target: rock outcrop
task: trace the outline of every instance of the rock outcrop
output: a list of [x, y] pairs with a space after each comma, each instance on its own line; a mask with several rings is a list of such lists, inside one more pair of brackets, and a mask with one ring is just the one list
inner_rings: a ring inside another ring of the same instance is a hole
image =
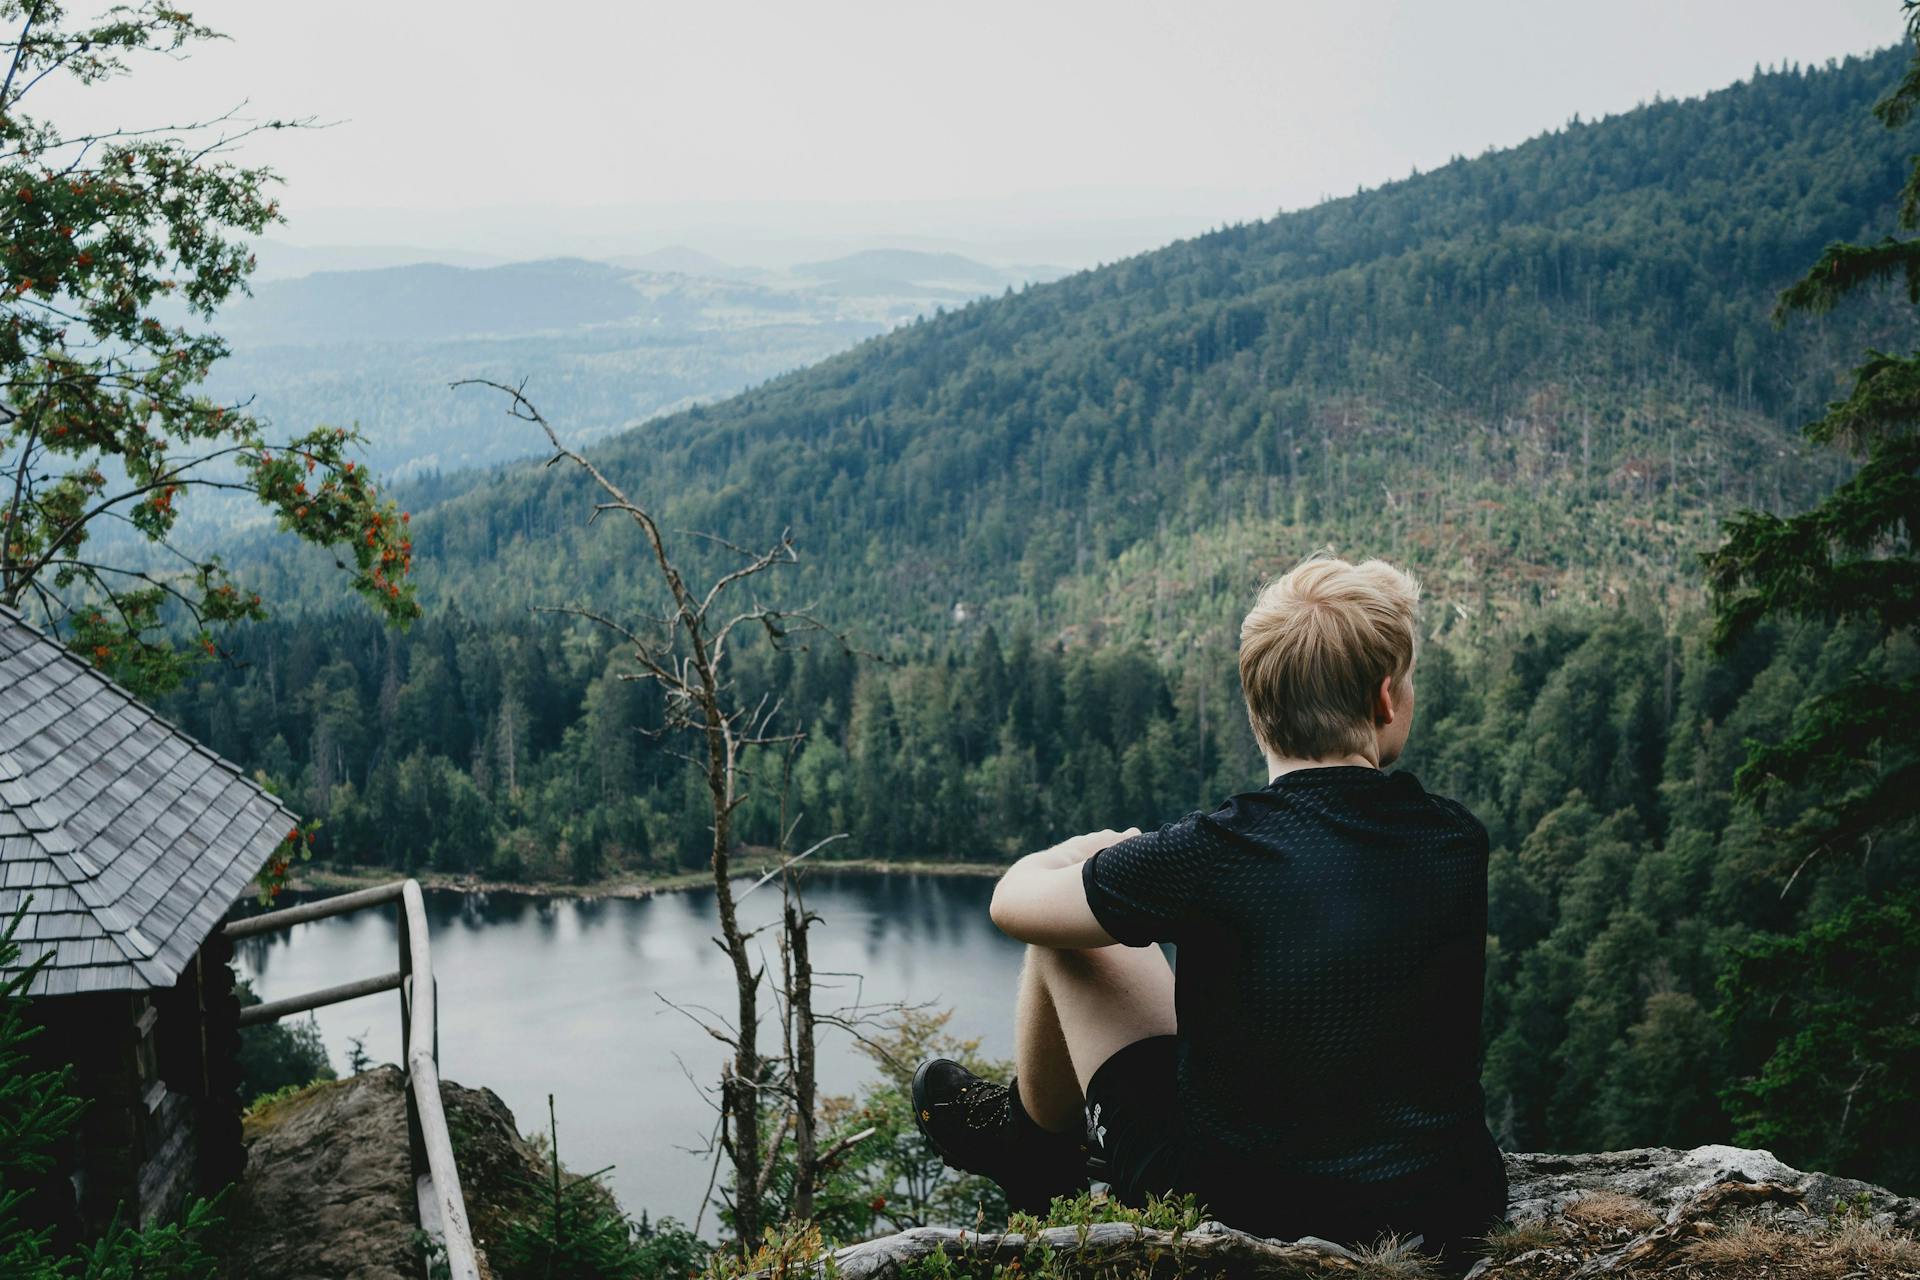
[[[1579, 1155], [1509, 1154], [1510, 1225], [1490, 1238], [1486, 1256], [1471, 1273], [1479, 1280], [1543, 1280], [1547, 1277], [1794, 1277], [1798, 1280], [1920, 1279], [1920, 1201], [1866, 1183], [1792, 1169], [1765, 1151], [1709, 1145], [1688, 1151], [1657, 1148]], [[411, 1280], [421, 1274], [407, 1153], [403, 1080], [398, 1068], [383, 1065], [344, 1081], [323, 1083], [264, 1107], [246, 1122], [249, 1168], [225, 1204], [227, 1274], [252, 1280]], [[982, 1275], [1018, 1262], [1014, 1275], [1138, 1280], [1145, 1277], [1344, 1277], [1350, 1280], [1417, 1280], [1427, 1272], [1419, 1255], [1390, 1246], [1359, 1250], [1320, 1240], [1267, 1241], [1210, 1221], [1177, 1233], [1118, 1220], [1050, 1228], [1033, 1235], [923, 1228], [853, 1245], [834, 1254], [832, 1272], [842, 1280], [892, 1278], [940, 1251], [956, 1276]], [[446, 1082], [442, 1094], [476, 1243], [482, 1253], [508, 1220], [537, 1209], [546, 1157], [520, 1136], [513, 1114], [495, 1094]]]
[[223, 1206], [226, 1228], [222, 1241], [227, 1275], [268, 1280], [332, 1280], [349, 1275], [372, 1280], [415, 1280], [422, 1271], [414, 1242], [414, 1194], [409, 1162], [402, 1075], [397, 1067], [382, 1066], [345, 1080], [322, 1083], [263, 1107], [246, 1119], [242, 1133], [248, 1149], [248, 1165]]
[[1560, 1215], [1576, 1201], [1603, 1191], [1642, 1200], [1669, 1221], [1709, 1189], [1723, 1184], [1776, 1185], [1792, 1189], [1805, 1215], [1825, 1218], [1839, 1213], [1907, 1231], [1920, 1230], [1920, 1199], [1899, 1196], [1866, 1182], [1795, 1170], [1765, 1151], [1710, 1144], [1685, 1151], [1668, 1148], [1645, 1148], [1605, 1153], [1568, 1155], [1508, 1154], [1510, 1217], [1517, 1222], [1536, 1221]]
[[[348, 1079], [318, 1084], [261, 1108], [244, 1122], [248, 1166], [225, 1203], [221, 1250], [227, 1275], [237, 1280], [418, 1280], [422, 1270], [408, 1151], [403, 1073], [395, 1065], [381, 1065]], [[442, 1100], [483, 1272], [491, 1276], [483, 1252], [508, 1219], [530, 1213], [538, 1203], [549, 1168], [545, 1156], [520, 1136], [513, 1114], [495, 1093], [442, 1081]]]
[[[1510, 1226], [1489, 1236], [1486, 1254], [1468, 1273], [1474, 1278], [1784, 1276], [1855, 1280], [1871, 1277], [1920, 1277], [1920, 1201], [1866, 1183], [1793, 1169], [1764, 1151], [1706, 1145], [1689, 1151], [1655, 1148], [1581, 1155], [1509, 1154]], [[841, 1280], [873, 1280], [900, 1275], [937, 1253], [944, 1254], [954, 1276], [989, 1276], [1017, 1262], [1020, 1274], [1131, 1280], [1148, 1277], [1350, 1277], [1360, 1280], [1413, 1280], [1430, 1272], [1418, 1253], [1392, 1243], [1358, 1249], [1311, 1238], [1294, 1241], [1262, 1240], [1212, 1221], [1179, 1233], [1122, 1222], [1046, 1228], [1033, 1236], [924, 1228], [864, 1242], [836, 1252], [830, 1272]]]

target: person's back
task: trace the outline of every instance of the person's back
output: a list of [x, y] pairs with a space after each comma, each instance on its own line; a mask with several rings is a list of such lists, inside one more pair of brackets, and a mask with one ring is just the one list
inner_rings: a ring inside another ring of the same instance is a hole
[[1503, 1210], [1497, 1155], [1485, 1128], [1478, 1065], [1485, 936], [1487, 843], [1484, 829], [1463, 807], [1425, 792], [1412, 776], [1357, 765], [1291, 770], [1260, 789], [1102, 851], [1081, 865], [1090, 908], [1121, 943], [1165, 941], [1176, 944], [1176, 1081], [1188, 1138], [1178, 1179], [1225, 1220], [1263, 1235], [1360, 1235], [1391, 1204], [1436, 1183], [1454, 1184]]
[[[1016, 1207], [1043, 1209], [1049, 1197], [1082, 1186], [1089, 1155], [1127, 1203], [1154, 1193], [1192, 1192], [1223, 1222], [1262, 1234], [1364, 1241], [1388, 1231], [1419, 1235], [1457, 1264], [1467, 1241], [1505, 1214], [1505, 1170], [1484, 1121], [1477, 1069], [1486, 908], [1487, 834], [1463, 807], [1425, 792], [1412, 776], [1381, 771], [1401, 755], [1412, 718], [1418, 584], [1390, 565], [1315, 558], [1267, 586], [1241, 628], [1240, 673], [1255, 738], [1268, 762], [1269, 784], [1150, 832], [1094, 832], [1021, 859], [995, 889], [994, 921], [1030, 948], [1018, 1006], [1016, 1083], [997, 1087], [942, 1059], [922, 1065], [913, 1086], [917, 1122], [947, 1162], [998, 1178]], [[1177, 979], [1153, 944], [1177, 947]]]

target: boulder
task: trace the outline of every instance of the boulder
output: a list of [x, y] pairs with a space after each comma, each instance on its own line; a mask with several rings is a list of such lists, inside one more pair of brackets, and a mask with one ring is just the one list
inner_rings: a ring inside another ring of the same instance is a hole
[[[323, 1082], [262, 1107], [247, 1117], [243, 1132], [248, 1151], [247, 1168], [223, 1204], [224, 1227], [218, 1243], [226, 1274], [236, 1280], [417, 1280], [422, 1273], [408, 1146], [403, 1074], [388, 1063], [343, 1080]], [[513, 1115], [496, 1093], [442, 1081], [442, 1101], [483, 1276], [492, 1276], [485, 1250], [508, 1220], [538, 1211], [550, 1176], [546, 1154], [520, 1135]], [[595, 1182], [587, 1193], [612, 1201], [611, 1193]]]
[[1708, 1189], [1727, 1183], [1783, 1186], [1795, 1191], [1807, 1217], [1828, 1217], [1841, 1209], [1881, 1225], [1912, 1231], [1920, 1228], [1920, 1199], [1899, 1196], [1870, 1183], [1794, 1169], [1764, 1150], [1710, 1144], [1684, 1151], [1661, 1147], [1575, 1155], [1507, 1154], [1510, 1219], [1518, 1222], [1556, 1217], [1574, 1201], [1604, 1191], [1642, 1200], [1670, 1222]]
[[222, 1206], [226, 1228], [220, 1244], [228, 1275], [266, 1280], [417, 1280], [422, 1270], [413, 1238], [415, 1208], [400, 1069], [389, 1064], [347, 1079], [321, 1083], [262, 1107], [247, 1117], [242, 1130], [248, 1151], [247, 1167]]

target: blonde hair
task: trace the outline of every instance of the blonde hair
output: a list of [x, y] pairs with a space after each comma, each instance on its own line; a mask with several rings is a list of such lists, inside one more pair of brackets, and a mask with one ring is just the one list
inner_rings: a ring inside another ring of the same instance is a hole
[[1411, 575], [1377, 558], [1355, 565], [1323, 551], [1315, 554], [1284, 575], [1265, 584], [1241, 628], [1239, 666], [1250, 722], [1262, 747], [1280, 756], [1297, 759], [1321, 759], [1370, 751], [1373, 746], [1373, 695], [1384, 678], [1400, 682], [1412, 668], [1417, 645], [1416, 611], [1421, 587]]

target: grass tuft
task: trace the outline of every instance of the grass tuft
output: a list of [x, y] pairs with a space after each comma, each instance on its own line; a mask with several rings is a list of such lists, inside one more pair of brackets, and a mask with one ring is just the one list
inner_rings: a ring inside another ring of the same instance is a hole
[[1842, 1223], [1832, 1232], [1831, 1247], [1835, 1253], [1849, 1262], [1872, 1268], [1886, 1268], [1904, 1271], [1920, 1270], [1920, 1239], [1909, 1233], [1859, 1220]]
[[1687, 1244], [1681, 1252], [1686, 1261], [1704, 1265], [1749, 1266], [1778, 1263], [1804, 1250], [1803, 1241], [1792, 1234], [1759, 1222], [1745, 1221], [1727, 1230]]
[[1502, 1263], [1532, 1251], [1550, 1246], [1560, 1238], [1552, 1223], [1539, 1219], [1530, 1219], [1525, 1221], [1504, 1223], [1482, 1238], [1484, 1253], [1496, 1263]]
[[1580, 1225], [1622, 1230], [1635, 1234], [1652, 1229], [1663, 1221], [1647, 1203], [1635, 1197], [1612, 1191], [1599, 1191], [1587, 1194], [1567, 1205], [1563, 1212], [1565, 1219]]
[[1354, 1251], [1358, 1264], [1357, 1275], [1364, 1280], [1428, 1280], [1438, 1274], [1434, 1259], [1421, 1252], [1410, 1240], [1390, 1233], [1368, 1245], [1354, 1247]]

